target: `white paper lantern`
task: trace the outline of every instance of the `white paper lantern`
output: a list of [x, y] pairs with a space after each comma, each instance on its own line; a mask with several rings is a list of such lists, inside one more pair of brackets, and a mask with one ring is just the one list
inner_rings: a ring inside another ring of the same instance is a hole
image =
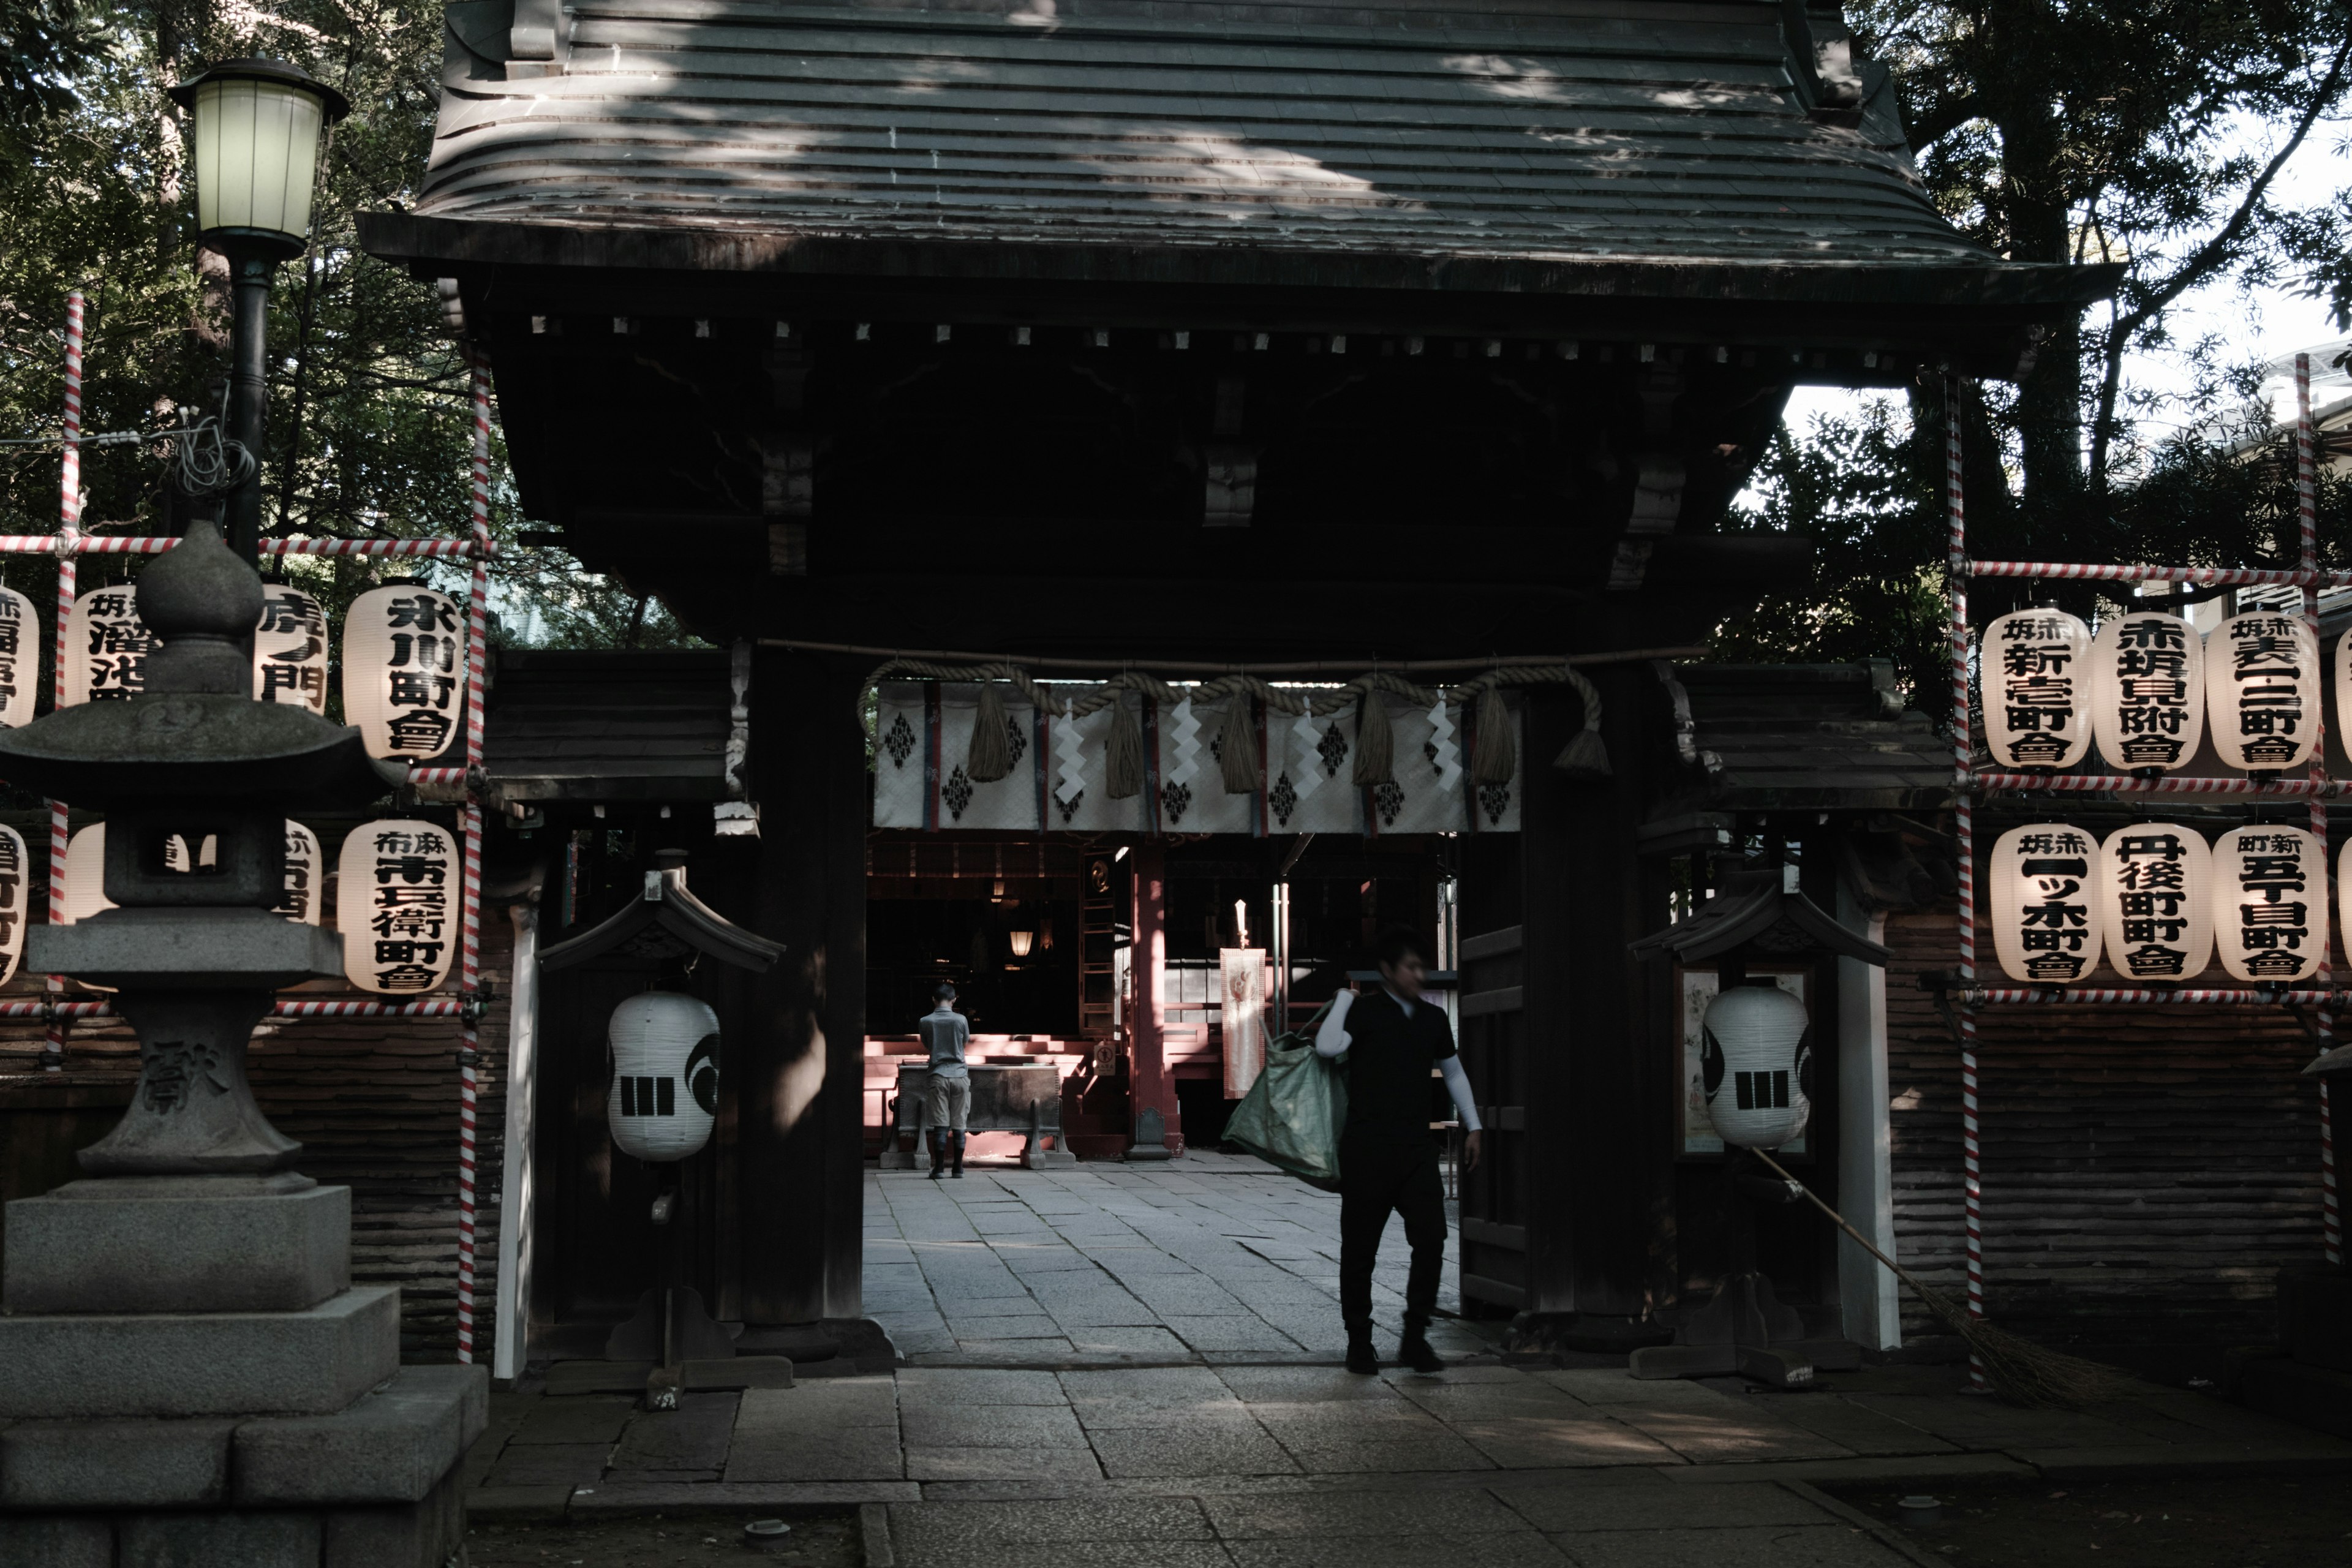
[[35, 712], [43, 650], [40, 624], [34, 604], [26, 595], [0, 587], [0, 728], [16, 728], [31, 721]]
[[447, 976], [457, 950], [461, 865], [455, 835], [436, 825], [418, 820], [382, 819], [355, 827], [342, 842], [338, 863], [337, 926], [343, 937], [345, 974], [357, 988], [382, 994], [416, 994], [438, 989]]
[[25, 839], [14, 829], [0, 824], [0, 986], [13, 979], [21, 963], [28, 912], [30, 879], [30, 858]]
[[665, 1162], [684, 1159], [701, 1150], [709, 1136], [717, 1107], [719, 1022], [714, 1011], [695, 997], [654, 991], [628, 998], [616, 1006], [607, 1026], [614, 1074], [608, 1096], [608, 1121], [614, 1141], [623, 1152], [642, 1160]]
[[2176, 616], [2159, 612], [2126, 613], [2104, 624], [2094, 642], [2092, 695], [2095, 738], [2107, 764], [2117, 769], [2169, 771], [2186, 765], [2197, 753], [2204, 732], [2204, 672], [2202, 643], [2194, 628]]
[[2248, 826], [2227, 832], [2213, 845], [2211, 903], [2214, 942], [2225, 971], [2238, 980], [2261, 984], [2291, 984], [2312, 976], [2326, 955], [2328, 934], [2328, 900], [2325, 845], [2307, 830], [2285, 826]]
[[2313, 756], [2321, 712], [2321, 674], [2315, 632], [2298, 614], [2268, 609], [2225, 618], [2206, 640], [2205, 658], [2208, 715], [2214, 747], [2225, 765], [2249, 770], [2273, 771], [2301, 767]]
[[1998, 961], [2008, 977], [2031, 984], [2063, 984], [2081, 982], [2097, 966], [2102, 948], [2102, 930], [2094, 896], [2096, 840], [2089, 832], [2065, 824], [2036, 824], [2011, 829], [1996, 839], [1990, 859], [1988, 917]]
[[305, 591], [282, 584], [266, 584], [264, 606], [257, 626], [254, 653], [253, 697], [261, 700], [305, 707], [314, 713], [325, 712], [328, 668], [328, 629], [325, 613], [319, 600]]
[[1810, 1068], [1809, 1020], [1803, 1003], [1777, 986], [1749, 984], [1727, 987], [1710, 1003], [1703, 1020], [1703, 1068], [1709, 1116], [1717, 1133], [1728, 1146], [1777, 1149], [1802, 1133], [1811, 1111], [1805, 1086]]
[[320, 924], [323, 902], [320, 893], [323, 869], [320, 847], [315, 835], [305, 826], [289, 818], [285, 825], [283, 897], [274, 909], [278, 914], [308, 925]]
[[2091, 632], [2080, 618], [2055, 609], [2029, 609], [2000, 616], [1985, 627], [1979, 645], [1985, 726], [1990, 752], [1997, 767], [2067, 769], [2081, 761], [2087, 752], [2091, 727]]
[[2110, 835], [2099, 848], [2099, 900], [2110, 962], [2126, 980], [2135, 982], [2186, 981], [2203, 973], [2212, 953], [2211, 859], [2204, 838], [2192, 828], [2171, 823], [2148, 822], [2131, 825]]
[[464, 721], [467, 674], [465, 618], [455, 599], [435, 591], [414, 585], [380, 587], [358, 596], [346, 616], [343, 641], [342, 689], [346, 721], [360, 727], [370, 756], [421, 762], [439, 754], [458, 738]]
[[64, 686], [58, 705], [68, 706], [96, 700], [126, 699], [144, 689], [145, 660], [160, 643], [137, 616], [135, 589], [128, 584], [91, 590], [78, 598], [68, 617]]

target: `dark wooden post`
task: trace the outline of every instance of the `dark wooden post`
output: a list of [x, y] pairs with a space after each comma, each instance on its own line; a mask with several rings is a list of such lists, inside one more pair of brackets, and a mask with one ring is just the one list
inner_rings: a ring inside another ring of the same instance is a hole
[[868, 784], [857, 700], [867, 660], [763, 650], [752, 684], [752, 792], [761, 807], [756, 930], [788, 949], [782, 964], [752, 984], [751, 1037], [742, 1052], [738, 1100], [736, 1194], [740, 1228], [740, 1310], [747, 1322], [782, 1323], [860, 1315], [866, 847]]
[[1164, 985], [1166, 968], [1166, 876], [1164, 846], [1156, 840], [1138, 844], [1132, 851], [1133, 944], [1131, 962], [1134, 1007], [1129, 1025], [1130, 1056], [1130, 1128], [1139, 1128], [1141, 1110], [1156, 1107], [1164, 1121], [1170, 1152], [1181, 1152], [1182, 1142], [1178, 1103], [1166, 1066], [1164, 1041]]

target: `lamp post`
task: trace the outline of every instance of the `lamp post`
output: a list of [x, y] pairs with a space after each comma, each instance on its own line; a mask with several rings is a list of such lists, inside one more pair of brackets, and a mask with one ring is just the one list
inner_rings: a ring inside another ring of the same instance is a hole
[[169, 93], [194, 119], [200, 238], [226, 258], [232, 280], [232, 365], [226, 433], [252, 459], [242, 479], [227, 493], [224, 523], [228, 544], [240, 559], [252, 560], [258, 550], [261, 447], [266, 395], [268, 298], [277, 266], [307, 249], [320, 146], [327, 126], [349, 114], [348, 100], [296, 67], [268, 59], [241, 58], [220, 63]]

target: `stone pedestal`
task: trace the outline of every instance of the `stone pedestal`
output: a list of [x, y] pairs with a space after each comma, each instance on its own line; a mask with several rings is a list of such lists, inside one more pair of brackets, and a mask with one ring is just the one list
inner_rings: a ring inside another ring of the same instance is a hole
[[0, 1562], [11, 1568], [107, 1568], [118, 1563], [234, 1563], [251, 1568], [440, 1568], [463, 1551], [463, 1517], [455, 1468], [487, 1421], [487, 1375], [478, 1366], [401, 1367], [397, 1289], [350, 1284], [348, 1190], [282, 1173], [88, 1180], [8, 1205], [0, 1331]]

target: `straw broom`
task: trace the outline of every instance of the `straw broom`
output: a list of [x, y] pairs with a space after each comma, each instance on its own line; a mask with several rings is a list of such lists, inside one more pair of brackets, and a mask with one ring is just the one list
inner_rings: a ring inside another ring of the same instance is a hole
[[1761, 1149], [1750, 1151], [1904, 1283], [1940, 1320], [1965, 1342], [1999, 1395], [2022, 1407], [2072, 1409], [2126, 1396], [2137, 1380], [2117, 1370], [2042, 1347], [1969, 1314], [1964, 1307], [1924, 1283], [1885, 1254]]

